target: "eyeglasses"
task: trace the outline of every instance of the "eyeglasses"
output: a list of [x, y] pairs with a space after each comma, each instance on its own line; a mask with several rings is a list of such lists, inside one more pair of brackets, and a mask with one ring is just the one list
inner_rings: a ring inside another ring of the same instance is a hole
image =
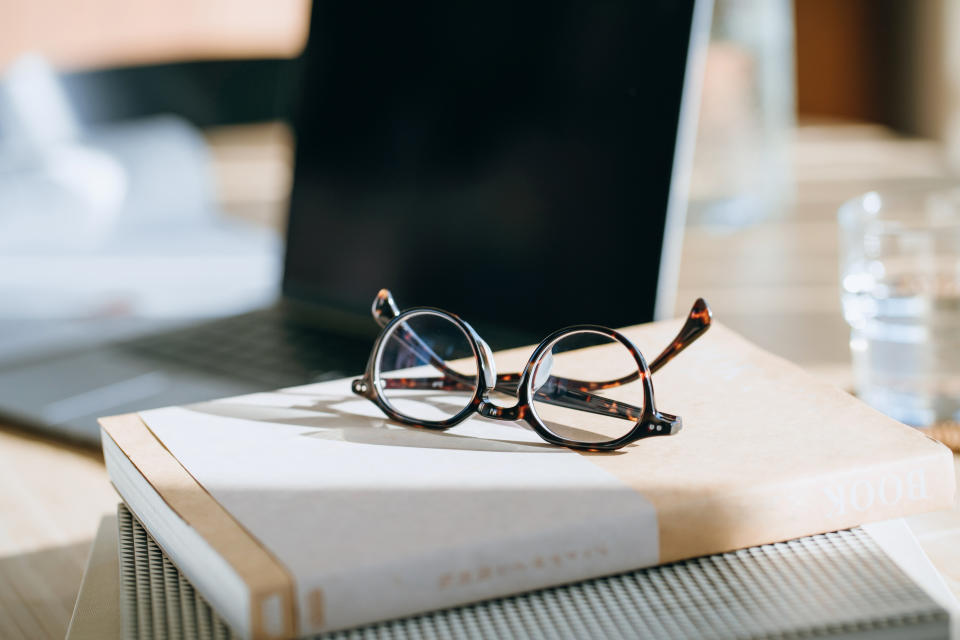
[[651, 376], [704, 333], [711, 325], [712, 313], [703, 298], [695, 302], [682, 328], [669, 345], [648, 365], [643, 355], [627, 337], [612, 329], [595, 325], [577, 325], [554, 332], [540, 343], [520, 373], [497, 374], [491, 350], [470, 325], [455, 315], [437, 308], [421, 307], [400, 312], [388, 289], [379, 291], [371, 309], [375, 320], [383, 329], [373, 348], [364, 376], [352, 382], [353, 392], [374, 402], [388, 417], [404, 425], [443, 430], [459, 424], [475, 413], [494, 420], [526, 422], [547, 443], [588, 451], [613, 451], [644, 437], [676, 434], [681, 428], [680, 417], [656, 410]]

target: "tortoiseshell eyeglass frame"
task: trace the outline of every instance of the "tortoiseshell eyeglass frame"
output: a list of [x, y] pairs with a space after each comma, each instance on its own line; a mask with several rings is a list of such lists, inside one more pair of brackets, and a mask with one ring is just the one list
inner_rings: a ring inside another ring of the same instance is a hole
[[[497, 374], [491, 349], [469, 324], [454, 314], [431, 307], [419, 307], [400, 312], [389, 291], [383, 288], [377, 295], [372, 306], [372, 316], [383, 329], [373, 347], [364, 375], [352, 383], [353, 392], [372, 401], [391, 419], [404, 425], [437, 430], [449, 429], [475, 413], [491, 419], [526, 422], [545, 442], [582, 451], [614, 451], [645, 437], [676, 434], [683, 427], [680, 417], [658, 411], [655, 406], [651, 376], [708, 330], [712, 321], [712, 313], [702, 297], [694, 303], [683, 326], [668, 346], [648, 365], [642, 353], [627, 337], [615, 330], [597, 325], [576, 325], [553, 332], [540, 343], [528, 361], [522, 373]], [[576, 333], [590, 333], [600, 335], [621, 343], [632, 355], [637, 365], [637, 372], [614, 380], [596, 382], [550, 377], [533, 391], [534, 371], [539, 363], [561, 339]], [[533, 398], [545, 403], [602, 415], [614, 415], [635, 421], [633, 428], [623, 436], [608, 441], [584, 442], [564, 438], [552, 432], [537, 415], [532, 403]], [[449, 366], [408, 326], [407, 321], [418, 315], [432, 315], [442, 317], [457, 326], [466, 336], [478, 365], [476, 376], [461, 374]], [[438, 391], [474, 391], [471, 402], [455, 415], [445, 420], [435, 421], [413, 419], [396, 411], [383, 396], [383, 389], [420, 389]], [[400, 378], [384, 378], [378, 374], [379, 359], [389, 336], [396, 334], [411, 350], [441, 373], [442, 377]], [[622, 385], [639, 379], [643, 386], [643, 408], [589, 393]], [[513, 407], [501, 407], [490, 402], [489, 394], [494, 391], [518, 398]]]

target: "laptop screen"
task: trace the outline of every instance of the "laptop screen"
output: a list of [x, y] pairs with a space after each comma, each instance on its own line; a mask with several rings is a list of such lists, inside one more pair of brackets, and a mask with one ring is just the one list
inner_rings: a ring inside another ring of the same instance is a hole
[[365, 314], [377, 290], [390, 287], [401, 307], [428, 305], [451, 310], [481, 329], [508, 328], [533, 340], [570, 323], [596, 323], [617, 327], [653, 319], [693, 15], [693, 0], [525, 3], [492, 1], [375, 3], [332, 1], [315, 2], [303, 73], [296, 128], [297, 147], [284, 282], [285, 296]]

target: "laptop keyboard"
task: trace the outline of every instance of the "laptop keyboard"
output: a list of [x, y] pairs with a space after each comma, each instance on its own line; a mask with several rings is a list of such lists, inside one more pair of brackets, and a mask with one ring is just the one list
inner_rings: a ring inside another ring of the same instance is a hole
[[138, 355], [216, 374], [241, 379], [274, 388], [338, 378], [360, 373], [364, 368], [372, 344], [355, 337], [345, 336], [295, 323], [277, 307], [217, 320], [165, 333], [138, 338], [121, 344], [123, 350]]

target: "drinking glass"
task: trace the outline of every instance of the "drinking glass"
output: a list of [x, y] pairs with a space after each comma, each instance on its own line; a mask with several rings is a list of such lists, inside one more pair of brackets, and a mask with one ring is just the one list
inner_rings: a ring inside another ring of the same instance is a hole
[[915, 426], [927, 426], [935, 422], [960, 419], [960, 190], [906, 192], [894, 194], [871, 192], [849, 201], [839, 209], [843, 316], [851, 328], [850, 346], [857, 394], [869, 404], [900, 421]]

